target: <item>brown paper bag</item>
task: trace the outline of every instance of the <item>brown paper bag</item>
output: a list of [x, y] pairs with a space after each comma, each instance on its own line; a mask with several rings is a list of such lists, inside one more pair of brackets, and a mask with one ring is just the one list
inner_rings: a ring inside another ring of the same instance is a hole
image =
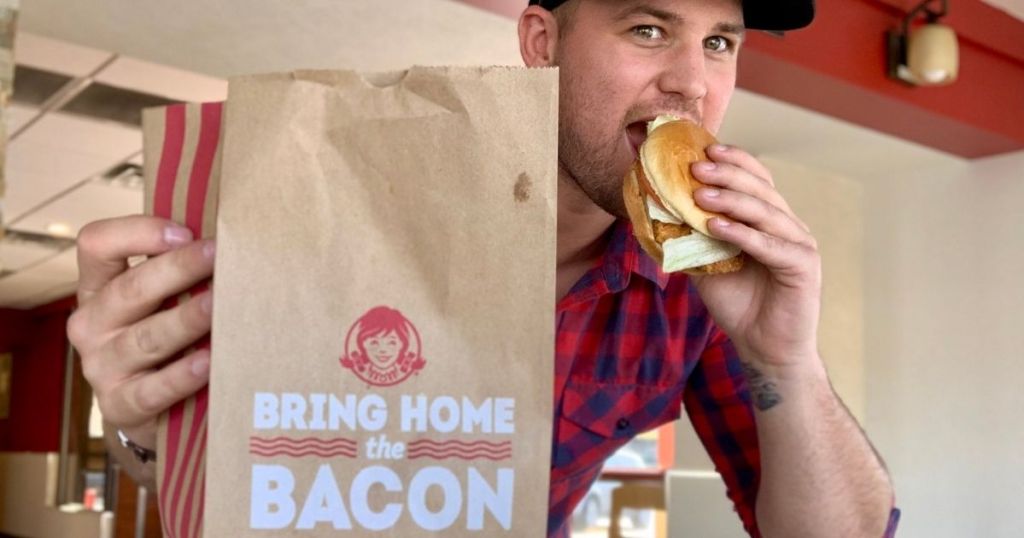
[[308, 71], [231, 79], [226, 107], [216, 269], [205, 498], [204, 536], [368, 536], [544, 536], [546, 529], [552, 411], [557, 119], [557, 71], [508, 68], [414, 68], [405, 72], [371, 75], [330, 71]]

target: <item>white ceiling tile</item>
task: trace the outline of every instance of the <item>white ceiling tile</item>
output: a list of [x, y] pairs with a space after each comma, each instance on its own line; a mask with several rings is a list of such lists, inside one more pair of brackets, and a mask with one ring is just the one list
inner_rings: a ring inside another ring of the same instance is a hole
[[411, 65], [522, 65], [516, 38], [516, 21], [459, 2], [431, 0], [310, 0], [292, 1], [270, 0], [182, 0], [170, 2], [109, 0], [24, 0], [18, 22], [26, 29], [122, 53], [129, 56], [219, 77], [302, 68], [350, 68], [379, 71], [407, 67]]
[[11, 228], [17, 231], [24, 231], [45, 234], [52, 233], [49, 229], [51, 224], [59, 223], [68, 226], [69, 236], [74, 237], [85, 224], [97, 220], [126, 215], [138, 214], [143, 211], [143, 191], [108, 185], [96, 182], [91, 182], [58, 199], [19, 221]]
[[56, 112], [47, 115], [17, 138], [11, 141], [11, 151], [15, 151], [20, 143], [34, 143], [56, 148], [60, 150], [70, 150], [80, 153], [108, 157], [125, 155], [129, 152], [141, 148], [141, 130], [136, 127], [108, 121], [103, 121], [78, 115]]
[[5, 277], [0, 279], [0, 307], [9, 308], [31, 308], [37, 305], [33, 302], [34, 298], [44, 294], [50, 289], [59, 284], [52, 281], [47, 275], [36, 275], [31, 272], [24, 272]]
[[222, 101], [227, 98], [227, 80], [212, 77], [127, 57], [120, 57], [98, 75], [96, 81], [109, 85], [164, 97], [174, 100], [186, 102], [203, 102]]
[[1012, 16], [1024, 21], [1024, 0], [982, 0], [982, 1], [1002, 10]]
[[0, 242], [0, 271], [18, 271], [36, 264], [56, 254], [53, 248], [48, 246], [26, 241], [11, 241], [9, 238]]
[[[86, 178], [100, 170], [113, 159], [67, 149], [51, 143], [47, 144], [25, 142], [20, 141], [11, 145], [7, 165], [7, 174], [14, 188], [20, 184], [32, 189], [47, 188], [53, 185], [65, 186]], [[21, 176], [44, 180], [25, 184], [21, 182]]]
[[16, 219], [31, 209], [75, 184], [104, 172], [141, 149], [141, 132], [136, 128], [64, 114], [49, 114], [9, 144], [6, 169], [7, 189], [4, 200], [6, 220]]
[[4, 111], [4, 120], [6, 124], [7, 132], [10, 133], [15, 131], [38, 114], [39, 110], [38, 108], [15, 103], [9, 103], [7, 107]]
[[0, 279], [0, 307], [21, 308], [31, 308], [71, 294], [76, 288], [78, 276], [76, 250], [71, 248], [32, 268]]
[[76, 293], [78, 286], [77, 280], [71, 281], [61, 282], [43, 290], [39, 293], [19, 304], [18, 308], [25, 309], [29, 309], [50, 303], [57, 300], [66, 298]]
[[99, 66], [110, 56], [109, 52], [70, 43], [19, 30], [16, 35], [14, 51], [16, 64], [22, 65], [75, 77], [88, 75]]

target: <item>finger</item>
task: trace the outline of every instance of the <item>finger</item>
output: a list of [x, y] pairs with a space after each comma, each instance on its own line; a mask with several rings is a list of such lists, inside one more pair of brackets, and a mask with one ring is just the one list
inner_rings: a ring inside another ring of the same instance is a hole
[[200, 349], [159, 369], [139, 376], [120, 385], [104, 397], [106, 405], [102, 410], [109, 422], [120, 427], [129, 427], [143, 424], [163, 412], [176, 403], [194, 394], [208, 383], [210, 353], [209, 349]]
[[214, 265], [215, 247], [213, 240], [201, 240], [149, 259], [144, 263], [128, 270], [115, 278], [84, 307], [88, 312], [82, 316], [89, 320], [89, 329], [95, 333], [106, 333], [132, 324], [150, 315], [168, 298], [185, 291], [212, 275]]
[[145, 370], [149, 369], [188, 346], [210, 331], [212, 315], [212, 290], [208, 290], [192, 297], [193, 298], [173, 308], [159, 312], [132, 325], [121, 331], [109, 343], [109, 351], [105, 350], [98, 352], [95, 359], [104, 363], [100, 368], [108, 372], [107, 379], [127, 379]]
[[691, 170], [695, 178], [707, 185], [731, 190], [744, 193], [763, 200], [778, 208], [790, 216], [800, 227], [809, 232], [809, 227], [800, 219], [795, 214], [781, 195], [770, 183], [747, 170], [732, 164], [724, 163], [716, 163], [706, 161], [695, 163]]
[[747, 170], [756, 177], [774, 187], [775, 184], [771, 173], [760, 161], [750, 154], [742, 149], [737, 147], [720, 144], [710, 146], [707, 150], [707, 153], [710, 158], [717, 163], [730, 164], [742, 169]]
[[740, 222], [731, 221], [722, 217], [716, 217], [709, 220], [709, 230], [713, 236], [736, 245], [742, 250], [767, 267], [782, 274], [793, 274], [802, 272], [808, 257], [817, 251], [814, 247], [785, 240], [779, 237], [770, 235], [750, 227]]
[[722, 214], [767, 234], [776, 236], [789, 241], [806, 244], [810, 244], [810, 235], [785, 212], [761, 199], [740, 192], [704, 186], [696, 191], [695, 198], [699, 206], [706, 210]]
[[126, 270], [128, 257], [143, 255], [157, 255], [188, 243], [192, 240], [192, 233], [186, 228], [165, 219], [145, 216], [129, 216], [97, 221], [84, 226], [77, 239], [79, 274], [78, 296], [79, 304], [83, 304], [115, 277]]

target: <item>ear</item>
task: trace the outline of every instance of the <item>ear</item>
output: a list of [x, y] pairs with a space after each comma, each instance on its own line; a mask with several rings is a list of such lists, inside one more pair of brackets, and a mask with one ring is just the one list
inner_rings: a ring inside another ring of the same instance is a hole
[[526, 67], [544, 67], [553, 65], [555, 57], [555, 50], [558, 40], [558, 24], [553, 14], [548, 10], [536, 5], [530, 5], [522, 14], [519, 19], [518, 30], [521, 55]]

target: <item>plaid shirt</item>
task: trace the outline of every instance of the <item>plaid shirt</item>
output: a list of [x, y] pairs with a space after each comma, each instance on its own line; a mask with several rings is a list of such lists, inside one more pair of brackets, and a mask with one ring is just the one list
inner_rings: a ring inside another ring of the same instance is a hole
[[[750, 396], [733, 346], [721, 330], [716, 327], [690, 281], [682, 274], [667, 276], [640, 250], [627, 221], [617, 221], [610, 231], [610, 242], [601, 260], [578, 281], [557, 306], [554, 434], [548, 528], [549, 538], [568, 537], [572, 511], [599, 475], [604, 460], [636, 435], [680, 417], [683, 403], [696, 431], [724, 481], [729, 495], [748, 534], [759, 537], [754, 509], [760, 474], [759, 448]], [[899, 512], [894, 509], [886, 537], [893, 535]]]

